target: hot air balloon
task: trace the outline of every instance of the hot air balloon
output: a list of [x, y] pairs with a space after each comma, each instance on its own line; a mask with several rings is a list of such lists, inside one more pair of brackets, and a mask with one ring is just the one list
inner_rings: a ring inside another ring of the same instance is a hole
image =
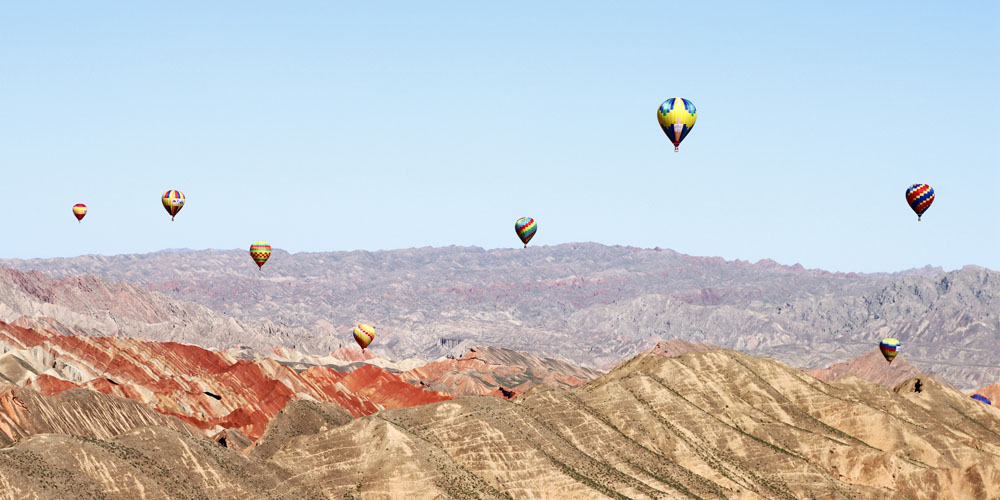
[[375, 335], [374, 329], [371, 325], [365, 324], [359, 324], [354, 328], [353, 333], [354, 338], [358, 344], [362, 347], [362, 351], [371, 343]]
[[901, 346], [899, 341], [894, 338], [886, 338], [881, 341], [879, 348], [884, 357], [890, 364], [896, 356]]
[[918, 216], [918, 221], [920, 221], [922, 215], [930, 206], [933, 203], [935, 196], [933, 188], [926, 184], [914, 184], [907, 189], [905, 194], [907, 202], [911, 208]]
[[271, 247], [267, 242], [261, 241], [255, 241], [250, 248], [250, 254], [255, 263], [257, 264], [260, 270], [268, 259], [271, 253]]
[[74, 215], [78, 220], [82, 222], [82, 220], [86, 214], [88, 209], [85, 204], [75, 204], [72, 209]]
[[990, 399], [982, 395], [978, 394], [974, 394], [970, 396], [971, 398], [984, 403], [988, 405], [992, 404]]
[[657, 119], [663, 131], [673, 143], [677, 153], [680, 144], [688, 134], [693, 127], [697, 117], [697, 112], [695, 107], [691, 101], [678, 97], [668, 99], [661, 104], [657, 113]]
[[167, 190], [162, 197], [162, 203], [167, 212], [171, 215], [173, 221], [175, 216], [183, 207], [185, 203], [185, 195], [181, 192], [177, 190]]
[[534, 236], [537, 230], [537, 224], [534, 219], [527, 217], [522, 217], [515, 222], [515, 231], [526, 249], [527, 244]]

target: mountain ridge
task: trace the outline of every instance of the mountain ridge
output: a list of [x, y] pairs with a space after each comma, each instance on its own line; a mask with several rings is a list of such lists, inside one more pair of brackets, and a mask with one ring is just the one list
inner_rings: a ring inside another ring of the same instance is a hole
[[[203, 251], [35, 261], [1, 261], [24, 268], [33, 267], [58, 275], [92, 273], [109, 280], [124, 280], [182, 301], [193, 301], [238, 322], [258, 349], [281, 345], [318, 356], [352, 344], [349, 331], [357, 322], [375, 323], [377, 334], [371, 349], [384, 357], [434, 359], [474, 345], [497, 345], [603, 370], [666, 339], [679, 338], [772, 357], [806, 368], [818, 368], [861, 355], [886, 335], [902, 339], [910, 360], [923, 371], [935, 371], [957, 386], [969, 389], [1000, 379], [1000, 353], [974, 347], [1000, 339], [996, 297], [1000, 297], [1000, 272], [972, 266], [938, 275], [933, 267], [895, 274], [832, 273], [762, 260], [755, 263], [684, 255], [673, 251], [568, 243], [560, 246], [489, 250], [466, 246], [369, 252], [288, 253], [276, 250], [262, 273], [256, 270], [245, 251]], [[235, 343], [234, 333], [211, 343], [216, 348]]]

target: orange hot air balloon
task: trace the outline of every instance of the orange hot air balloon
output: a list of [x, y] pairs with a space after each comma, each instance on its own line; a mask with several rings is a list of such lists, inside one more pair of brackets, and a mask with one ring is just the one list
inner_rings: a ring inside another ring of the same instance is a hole
[[354, 328], [353, 333], [354, 338], [358, 344], [362, 347], [362, 351], [371, 343], [375, 335], [374, 329], [371, 325], [365, 324], [359, 324]]
[[87, 206], [84, 204], [75, 204], [72, 209], [74, 215], [78, 220], [82, 222], [82, 220], [87, 213]]

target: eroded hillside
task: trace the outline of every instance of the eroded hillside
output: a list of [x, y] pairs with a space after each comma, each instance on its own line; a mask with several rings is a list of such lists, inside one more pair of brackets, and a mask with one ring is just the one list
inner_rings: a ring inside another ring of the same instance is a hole
[[368, 252], [288, 253], [276, 250], [262, 273], [257, 272], [244, 251], [192, 251], [1, 262], [22, 269], [38, 269], [61, 278], [89, 272], [114, 281], [125, 281], [187, 301], [193, 301], [252, 324], [266, 320], [285, 329], [278, 343], [320, 355], [352, 342], [348, 332], [356, 322], [371, 321], [380, 333], [371, 348], [386, 357], [433, 359], [475, 345], [498, 345], [605, 370], [664, 339], [680, 338], [773, 357], [797, 366], [819, 368], [863, 354], [886, 335], [902, 339], [910, 361], [923, 371], [937, 372], [957, 386], [969, 389], [1000, 380], [1000, 352], [979, 347], [1000, 341], [999, 273], [974, 266], [947, 274], [931, 268], [893, 275], [832, 273], [763, 261], [753, 263], [687, 256], [669, 250], [610, 247], [594, 244], [567, 244], [514, 250], [455, 247]]
[[[852, 377], [828, 384], [779, 362], [725, 350], [706, 350], [672, 357], [644, 353], [579, 389], [534, 388], [513, 401], [491, 397], [466, 397], [352, 419], [323, 403], [295, 403], [271, 423], [266, 446], [247, 455], [157, 426], [134, 429], [112, 438], [82, 440], [54, 434], [34, 435], [0, 451], [0, 498], [90, 498], [96, 490], [105, 492], [105, 498], [151, 499], [156, 498], [540, 498], [939, 499], [988, 499], [1000, 496], [1000, 411], [926, 378], [909, 379], [892, 390]], [[52, 487], [59, 484], [72, 486], [57, 493]], [[180, 480], [183, 488], [169, 487]]]

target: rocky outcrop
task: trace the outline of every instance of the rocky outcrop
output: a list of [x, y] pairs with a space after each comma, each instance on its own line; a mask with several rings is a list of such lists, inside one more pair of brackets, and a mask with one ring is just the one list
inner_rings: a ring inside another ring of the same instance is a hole
[[578, 387], [600, 375], [597, 371], [550, 358], [542, 358], [518, 351], [496, 347], [472, 347], [458, 359], [446, 359], [433, 362], [401, 373], [404, 379], [421, 386], [458, 395], [492, 395], [511, 399], [535, 386], [570, 388]]
[[697, 342], [692, 342], [681, 339], [673, 339], [659, 342], [648, 352], [666, 357], [674, 357], [693, 352], [720, 348], [709, 344], [705, 344]]
[[855, 376], [888, 388], [892, 388], [906, 380], [922, 375], [919, 369], [907, 361], [904, 354], [898, 355], [890, 365], [877, 347], [876, 348], [863, 355], [845, 362], [834, 364], [824, 369], [806, 370], [809, 374], [823, 381], [834, 381], [850, 376]]

